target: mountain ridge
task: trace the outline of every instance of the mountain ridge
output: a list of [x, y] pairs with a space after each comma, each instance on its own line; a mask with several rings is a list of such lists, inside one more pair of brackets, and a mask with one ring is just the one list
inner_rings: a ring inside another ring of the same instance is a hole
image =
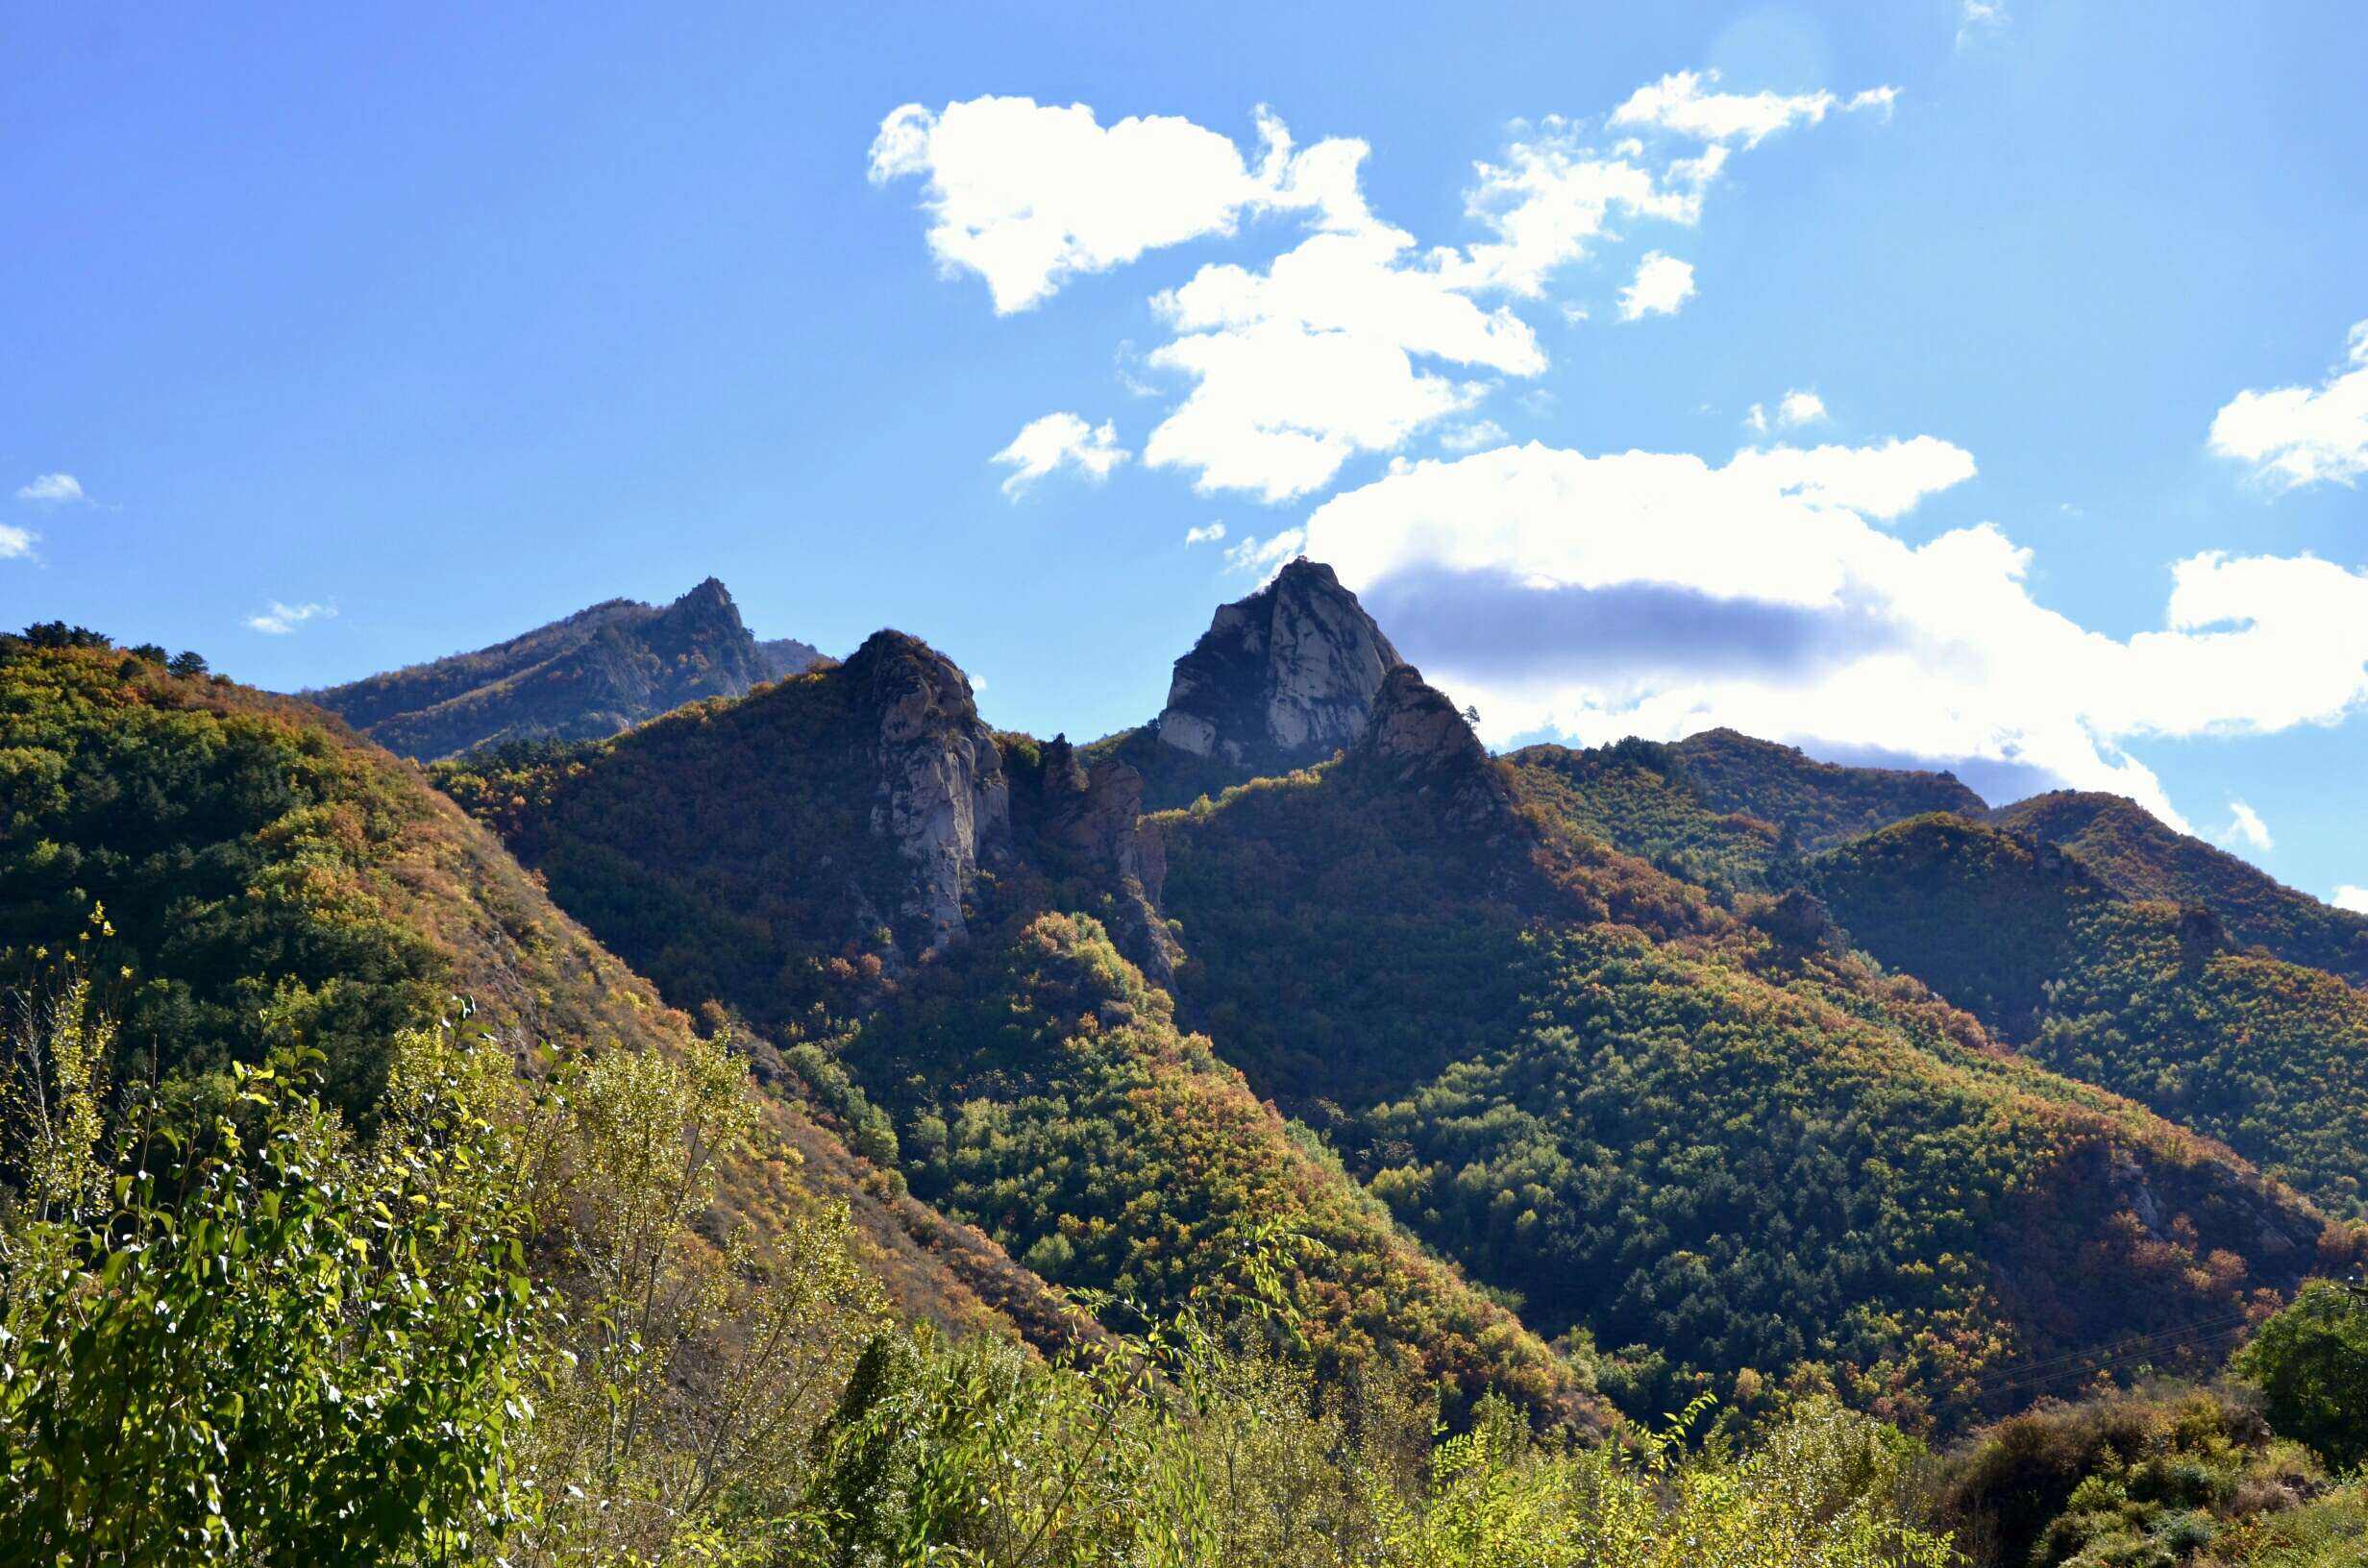
[[365, 736], [421, 762], [511, 740], [587, 739], [616, 732], [685, 702], [712, 696], [739, 696], [757, 684], [806, 668], [821, 656], [809, 646], [790, 638], [760, 642], [748, 631], [727, 588], [712, 576], [663, 607], [622, 599], [606, 600], [499, 643], [300, 696], [338, 714]]

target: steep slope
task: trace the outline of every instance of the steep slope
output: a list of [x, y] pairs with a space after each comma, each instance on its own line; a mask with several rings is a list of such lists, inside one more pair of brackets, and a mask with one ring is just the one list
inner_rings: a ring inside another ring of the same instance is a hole
[[[279, 1044], [304, 1042], [328, 1056], [331, 1090], [350, 1111], [366, 1112], [382, 1079], [389, 1037], [445, 1015], [456, 994], [529, 1065], [578, 1047], [678, 1048], [691, 1023], [551, 902], [496, 839], [401, 764], [298, 701], [203, 677], [181, 677], [91, 637], [78, 647], [41, 648], [0, 637], [0, 985], [27, 982], [103, 917], [113, 935], [95, 939], [106, 1004], [118, 1016], [135, 1075], [147, 1058], [169, 1086], [193, 1086], [233, 1060], [255, 1061]], [[771, 1150], [732, 1173], [719, 1225], [745, 1218], [761, 1236], [770, 1215], [837, 1196], [853, 1207], [868, 1261], [908, 1314], [969, 1330], [1024, 1324], [1045, 1338], [1060, 1334], [1061, 1307], [987, 1239], [905, 1199], [797, 1102], [771, 1100]]]
[[1330, 567], [1300, 557], [1253, 594], [1217, 609], [1208, 631], [1175, 664], [1167, 704], [1153, 723], [1097, 743], [1090, 754], [1117, 756], [1143, 773], [1153, 808], [1177, 804], [1250, 777], [1283, 773], [1329, 757], [1363, 734], [1382, 680], [1401, 657]]
[[422, 761], [510, 740], [594, 738], [608, 735], [692, 699], [741, 694], [753, 685], [808, 667], [819, 655], [808, 646], [787, 638], [759, 644], [748, 631], [725, 585], [709, 577], [668, 606], [613, 600], [489, 648], [305, 695], [390, 749]]
[[2341, 1214], [2368, 1214], [2362, 1155], [2368, 1154], [2368, 996], [2331, 974], [2247, 950], [2208, 906], [2123, 898], [2073, 855], [1982, 822], [1942, 815], [1912, 819], [1838, 848], [1812, 865], [1811, 883], [1860, 945], [1887, 965], [1914, 973], [2063, 1072], [2127, 1094], [2230, 1145]]
[[1742, 899], [1737, 915], [1525, 800], [1523, 770], [1488, 759], [1443, 699], [1405, 670], [1392, 675], [1369, 738], [1341, 761], [1153, 819], [1166, 852], [1165, 909], [1181, 926], [1178, 1005], [1259, 1088], [1320, 1128], [1399, 1216], [1489, 1286], [1515, 1292], [1532, 1328], [1617, 1348], [1604, 1382], [1634, 1412], [1665, 1409], [1706, 1380], [1739, 1390], [1772, 1378], [1823, 1381], [1901, 1417], [1953, 1419], [2078, 1382], [2129, 1334], [2158, 1331], [2165, 1361], [2207, 1348], [2201, 1330], [2360, 1244], [2356, 1237], [2192, 1135], [1993, 1047], [1973, 1020], [1833, 953], [1813, 899]]
[[2056, 845], [2077, 857], [2115, 891], [2131, 897], [2200, 904], [2212, 909], [2236, 943], [2261, 945], [2279, 958], [2337, 973], [2356, 982], [2368, 981], [2368, 916], [2335, 908], [2282, 885], [2238, 857], [2168, 827], [2134, 801], [2109, 795], [2061, 790], [2035, 796], [1992, 812], [1990, 821], [2020, 836]]
[[1110, 942], [1097, 917], [1156, 942], [1147, 910], [1160, 874], [1133, 828], [1140, 776], [1107, 756], [1088, 769], [1068, 746], [987, 736], [959, 670], [914, 638], [882, 631], [848, 659], [735, 700], [697, 704], [609, 741], [481, 756], [438, 771], [449, 790], [501, 829], [561, 903], [650, 973], [677, 1006], [727, 1008], [821, 1075], [843, 1072], [886, 1120], [874, 1140], [925, 1198], [976, 1225], [1057, 1281], [1168, 1304], [1225, 1262], [1246, 1229], [1282, 1222], [1320, 1243], [1297, 1262], [1292, 1286], [1319, 1353], [1343, 1365], [1372, 1358], [1412, 1364], [1463, 1403], [1492, 1386], [1585, 1426], [1602, 1421], [1583, 1366], [1566, 1363], [1395, 1228], [1313, 1140], [1257, 1102]]

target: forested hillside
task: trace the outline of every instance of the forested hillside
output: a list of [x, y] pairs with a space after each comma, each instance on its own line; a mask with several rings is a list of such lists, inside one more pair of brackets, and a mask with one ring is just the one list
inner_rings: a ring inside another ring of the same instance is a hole
[[[2202, 1139], [2023, 1060], [1914, 982], [1882, 978], [1848, 955], [1845, 930], [1799, 882], [1808, 850], [1928, 801], [1972, 799], [1953, 779], [1835, 769], [1744, 740], [1489, 760], [1460, 715], [1402, 665], [1368, 692], [1324, 674], [1326, 723], [1352, 706], [1362, 726], [1338, 758], [1142, 820], [1133, 812], [1159, 789], [1136, 760], [1188, 772], [1152, 755], [1156, 730], [1083, 751], [982, 730], [957, 670], [911, 639], [881, 633], [853, 658], [737, 702], [701, 705], [611, 742], [481, 757], [438, 775], [680, 1006], [715, 1001], [845, 1071], [917, 1191], [978, 1222], [1065, 1284], [1142, 1288], [1170, 1246], [1137, 1219], [1156, 1191], [1189, 1236], [1260, 1170], [1338, 1168], [1280, 1210], [1307, 1228], [1369, 1208], [1360, 1186], [1544, 1335], [1566, 1340], [1632, 1413], [1647, 1418], [1699, 1390], [1825, 1384], [1908, 1421], [1957, 1421], [2029, 1396], [2013, 1369], [2035, 1361], [2069, 1388], [2131, 1332], [2158, 1333], [2158, 1360], [2208, 1352], [2182, 1325], [2223, 1321], [2353, 1256], [2359, 1238]], [[1228, 691], [1212, 734], [1261, 723], [1313, 660], [1299, 636], [1263, 669], [1241, 638], [1308, 598], [1307, 624], [1354, 608], [1325, 576], [1298, 574], [1219, 616]], [[1233, 1069], [1309, 1132], [1238, 1114], [1190, 1188], [1156, 1163], [1153, 1188], [1120, 1179], [1104, 1148], [1162, 1146], [1125, 1102], [1221, 1107]], [[1065, 1022], [1077, 953], [1097, 953], [1124, 1049]], [[1202, 1046], [1177, 1047], [1132, 965], [1159, 973]], [[1333, 1266], [1344, 1283], [1394, 1253], [1373, 1233]], [[1786, 811], [1789, 830], [1702, 796]], [[1606, 845], [1624, 837], [1692, 882]], [[1303, 1269], [1306, 1303], [1337, 1288]], [[1413, 1343], [1407, 1318], [1368, 1331]]]
[[1887, 965], [1916, 974], [2060, 1071], [2124, 1093], [2253, 1159], [2339, 1214], [2363, 1213], [2361, 1149], [2368, 1146], [2368, 994], [2330, 973], [2276, 959], [2238, 943], [2210, 905], [2123, 899], [2071, 854], [1961, 817], [1917, 817], [1838, 848], [1813, 865], [1812, 881], [1857, 942]]
[[1327, 1360], [1421, 1365], [1463, 1406], [1492, 1386], [1590, 1426], [1600, 1422], [1585, 1356], [1558, 1359], [1508, 1313], [1407, 1240], [1318, 1143], [1256, 1102], [1205, 1041], [1175, 1029], [1167, 1002], [1082, 915], [1124, 920], [1117, 871], [1051, 835], [1093, 804], [1041, 748], [986, 734], [959, 670], [913, 638], [882, 631], [851, 656], [734, 702], [700, 704], [606, 743], [493, 753], [441, 770], [446, 788], [495, 822], [567, 906], [685, 1008], [714, 1004], [742, 1017], [815, 1078], [843, 1074], [876, 1122], [875, 1143], [920, 1193], [978, 1225], [1057, 1282], [1172, 1305], [1246, 1226], [1286, 1226], [1319, 1244], [1295, 1262], [1292, 1300]]
[[[20, 992], [68, 954], [81, 953], [97, 978], [96, 999], [117, 1022], [118, 1082], [160, 1080], [168, 1096], [207, 1102], [219, 1096], [233, 1064], [255, 1067], [294, 1047], [322, 1053], [329, 1098], [350, 1115], [368, 1117], [383, 1090], [395, 1041], [470, 1003], [473, 1021], [530, 1064], [607, 1046], [680, 1055], [694, 1039], [691, 1021], [562, 913], [494, 838], [403, 765], [301, 703], [198, 674], [173, 674], [159, 660], [59, 628], [47, 645], [0, 638], [0, 976]], [[766, 1145], [726, 1180], [721, 1213], [762, 1223], [831, 1197], [854, 1204], [866, 1259], [910, 1313], [957, 1325], [1050, 1324], [1058, 1314], [1031, 1280], [989, 1243], [885, 1190], [866, 1190], [863, 1165], [792, 1096], [767, 1101]]]
[[[311, 709], [68, 627], [0, 641], [0, 968], [15, 992], [7, 1092], [45, 1109], [0, 1146], [0, 1528], [108, 1554], [164, 1521], [183, 1543], [289, 1541], [375, 1560], [830, 1562], [1279, 1561], [1447, 1568], [1552, 1559], [1692, 1568], [1702, 1553], [1833, 1568], [2118, 1561], [2333, 1564], [2368, 1520], [2331, 1478], [2368, 1438], [2327, 1396], [2368, 1342], [2338, 1292], [2298, 1286], [2368, 1262], [2357, 1213], [2359, 991], [2239, 943], [2210, 908], [2133, 899], [2067, 850], [1949, 812], [1865, 824], [1956, 792], [1954, 781], [1831, 769], [1742, 739], [1490, 757], [1449, 701], [1401, 663], [1372, 682], [1295, 633], [1265, 671], [1233, 641], [1227, 723], [1315, 724], [1307, 765], [1146, 813], [1155, 795], [1253, 767], [1220, 750], [1135, 766], [1158, 730], [1086, 748], [987, 730], [954, 664], [900, 632], [741, 698], [709, 698], [614, 737], [506, 745], [420, 773]], [[2248, 1333], [2239, 1393], [2164, 1392], [2018, 1416], [2031, 1400], [2151, 1369], [2208, 1375]], [[1355, 601], [1304, 571], [1232, 626], [1339, 625]], [[166, 1129], [177, 1186], [110, 1164], [139, 1127]], [[172, 1357], [123, 1326], [170, 1318], [214, 1354]], [[1902, 1430], [1961, 1441], [1936, 1474]], [[406, 1436], [417, 1401], [443, 1411], [433, 1443]], [[2213, 1139], [2307, 1188], [2317, 1208]]]
[[[1457, 797], [1435, 773], [1409, 793], [1387, 757], [1355, 750], [1329, 768], [1230, 791], [1217, 805], [1156, 819], [1167, 846], [1166, 906], [1182, 926], [1181, 1009], [1265, 1090], [1321, 1126], [1398, 1214], [1487, 1284], [1516, 1292], [1540, 1332], [1583, 1331], [1605, 1354], [1604, 1386], [1639, 1409], [1669, 1406], [1692, 1388], [1807, 1377], [1905, 1418], [1954, 1417], [2083, 1381], [2082, 1361], [2143, 1324], [2173, 1361], [2182, 1323], [2223, 1321], [2254, 1295], [2355, 1255], [2359, 1239], [2187, 1133], [2021, 1061], [1913, 983], [1882, 982], [1844, 956], [1812, 902], [1744, 899], [1733, 916], [1706, 895], [1514, 803], [1517, 772], [1462, 752], [1475, 790], [1498, 778], [1506, 804], [1480, 818], [1440, 809]], [[2035, 1360], [2055, 1370], [2034, 1384], [2013, 1371]]]
[[2337, 973], [2356, 982], [2368, 979], [2368, 916], [2337, 908], [2283, 886], [2235, 855], [2175, 831], [2129, 799], [2092, 793], [2061, 791], [2040, 795], [1995, 811], [1990, 820], [2018, 836], [2054, 845], [2071, 853], [2110, 887], [2132, 898], [2201, 904], [2212, 910], [2236, 943], [2261, 945], [2279, 958]]
[[737, 696], [756, 684], [806, 668], [819, 656], [814, 648], [788, 638], [760, 643], [749, 632], [724, 584], [709, 577], [668, 606], [612, 600], [482, 649], [302, 695], [333, 711], [390, 750], [426, 761], [506, 741], [593, 738], [609, 735], [687, 701], [713, 696]]

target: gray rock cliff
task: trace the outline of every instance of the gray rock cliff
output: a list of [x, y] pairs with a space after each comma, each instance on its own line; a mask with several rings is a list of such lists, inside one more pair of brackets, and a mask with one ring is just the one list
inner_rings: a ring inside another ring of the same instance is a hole
[[1364, 734], [1385, 675], [1402, 661], [1394, 648], [1329, 567], [1301, 557], [1254, 594], [1218, 609], [1209, 629], [1175, 666], [1168, 701], [1156, 724], [1159, 742], [1177, 750], [1260, 772], [1281, 771], [1322, 760]]
[[968, 679], [952, 662], [905, 633], [884, 630], [869, 637], [846, 666], [864, 700], [878, 715], [877, 787], [871, 818], [873, 830], [890, 839], [912, 870], [911, 885], [898, 912], [926, 927], [925, 952], [938, 950], [967, 935], [964, 908], [982, 866], [997, 863], [1008, 852], [1010, 835], [1009, 789], [999, 747], [977, 713]]

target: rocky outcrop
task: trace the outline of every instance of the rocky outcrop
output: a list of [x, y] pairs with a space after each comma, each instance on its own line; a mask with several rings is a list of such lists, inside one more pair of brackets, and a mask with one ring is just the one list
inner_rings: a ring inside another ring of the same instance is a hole
[[1436, 797], [1450, 826], [1492, 835], [1512, 829], [1517, 816], [1514, 793], [1501, 769], [1450, 700], [1424, 681], [1415, 666], [1399, 664], [1389, 672], [1375, 695], [1370, 721], [1352, 754], [1355, 764], [1394, 783]]
[[1142, 821], [1146, 785], [1141, 772], [1120, 758], [1105, 755], [1087, 768], [1064, 736], [1056, 736], [1044, 752], [1040, 834], [1048, 849], [1106, 881], [1118, 909], [1112, 933], [1122, 951], [1156, 984], [1171, 987], [1181, 953], [1158, 908], [1166, 868], [1164, 845], [1157, 833]]
[[1329, 567], [1300, 557], [1284, 568], [1270, 583], [1245, 599], [1221, 607], [1196, 646], [1176, 663], [1166, 708], [1156, 723], [1161, 744], [1193, 756], [1218, 760], [1252, 772], [1277, 772], [1323, 760], [1364, 734], [1385, 675], [1402, 660], [1387, 638]]
[[925, 951], [938, 951], [967, 934], [964, 905], [974, 892], [981, 865], [997, 863], [1008, 852], [1010, 834], [1009, 791], [999, 747], [977, 713], [969, 681], [953, 663], [911, 636], [885, 629], [869, 638], [845, 667], [865, 711], [877, 714], [877, 789], [870, 819], [873, 831], [889, 839], [911, 870], [911, 883], [898, 912], [925, 927]]

